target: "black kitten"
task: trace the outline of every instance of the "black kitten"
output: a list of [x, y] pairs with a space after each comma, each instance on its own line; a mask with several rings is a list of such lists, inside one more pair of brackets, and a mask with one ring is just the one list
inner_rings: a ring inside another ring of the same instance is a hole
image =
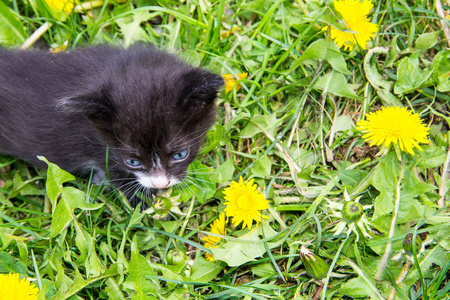
[[207, 131], [214, 121], [215, 115], [214, 100], [223, 83], [222, 78], [205, 70], [189, 66], [171, 55], [147, 46], [140, 45], [126, 49], [103, 46], [75, 50], [70, 52], [51, 53], [39, 50], [25, 51], [0, 49], [0, 153], [12, 155], [41, 167], [47, 167], [36, 156], [43, 156], [71, 173], [87, 173], [94, 169], [97, 178], [103, 178], [108, 170], [112, 184], [123, 191], [134, 207], [140, 202], [135, 193], [140, 192], [149, 195], [152, 189], [162, 189], [178, 183], [185, 177], [187, 167], [195, 158]]

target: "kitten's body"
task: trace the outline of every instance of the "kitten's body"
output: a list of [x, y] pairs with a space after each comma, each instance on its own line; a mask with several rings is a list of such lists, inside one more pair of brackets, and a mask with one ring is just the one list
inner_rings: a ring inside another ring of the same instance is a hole
[[13, 155], [41, 167], [46, 167], [36, 156], [45, 156], [48, 160], [73, 173], [87, 173], [93, 169], [102, 174], [106, 173], [106, 153], [108, 148], [108, 170], [112, 184], [123, 190], [134, 206], [139, 202], [134, 196], [135, 192], [168, 187], [181, 181], [186, 174], [186, 168], [195, 157], [207, 130], [213, 122], [215, 114], [214, 100], [223, 82], [221, 77], [206, 71], [186, 65], [171, 55], [146, 46], [135, 46], [127, 50], [108, 47], [96, 47], [54, 54], [44, 51], [11, 51], [0, 48], [0, 153]]

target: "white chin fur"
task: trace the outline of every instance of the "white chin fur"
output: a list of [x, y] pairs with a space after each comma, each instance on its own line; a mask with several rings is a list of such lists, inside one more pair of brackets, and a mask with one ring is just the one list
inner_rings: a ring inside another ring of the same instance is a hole
[[162, 189], [167, 188], [176, 184], [180, 182], [177, 178], [173, 177], [166, 177], [168, 176], [157, 174], [159, 175], [153, 176], [140, 173], [135, 173], [138, 182], [142, 185], [148, 188]]

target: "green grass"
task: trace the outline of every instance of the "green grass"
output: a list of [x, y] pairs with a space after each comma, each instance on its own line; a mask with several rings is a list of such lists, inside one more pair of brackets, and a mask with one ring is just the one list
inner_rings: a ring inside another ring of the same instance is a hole
[[[0, 43], [7, 47], [18, 47], [45, 22], [52, 25], [34, 44], [40, 47], [59, 46], [67, 41], [69, 48], [102, 43], [128, 45], [140, 41], [149, 42], [179, 55], [194, 65], [201, 65], [219, 74], [248, 72], [248, 78], [240, 81], [243, 88], [219, 95], [217, 124], [210, 130], [203, 154], [191, 167], [192, 176], [183, 189], [177, 189], [161, 198], [167, 207], [147, 215], [131, 210], [123, 200], [107, 188], [91, 186], [87, 180], [64, 175], [54, 180], [46, 178], [46, 173], [6, 156], [0, 158], [0, 273], [17, 272], [36, 279], [41, 291], [39, 299], [188, 299], [241, 299], [388, 299], [448, 299], [450, 291], [450, 218], [448, 211], [450, 181], [446, 173], [449, 157], [449, 79], [448, 46], [439, 17], [430, 1], [376, 1], [369, 17], [380, 28], [366, 50], [339, 51], [321, 29], [328, 24], [337, 24], [332, 1], [230, 1], [155, 1], [149, 0], [106, 2], [93, 9], [67, 15], [51, 12], [41, 0], [26, 1], [2, 0], [0, 4]], [[379, 149], [364, 142], [355, 125], [367, 113], [388, 105], [401, 105], [419, 114], [430, 128], [429, 143], [413, 156], [392, 150], [386, 155], [377, 155]], [[270, 209], [263, 212], [269, 219], [254, 232], [228, 224], [228, 232], [217, 249], [204, 249], [202, 238], [224, 207], [224, 187], [241, 176], [245, 179], [253, 178], [270, 202]], [[341, 219], [329, 203], [345, 203], [344, 191], [363, 205], [371, 237], [365, 237], [361, 231], [334, 235], [334, 227]], [[302, 244], [327, 261], [331, 269], [322, 280], [311, 280], [298, 254]], [[424, 248], [415, 247], [409, 258], [402, 253], [402, 242], [408, 233], [423, 240]], [[167, 255], [177, 249], [187, 256], [178, 264], [168, 264]], [[212, 251], [217, 260], [211, 263], [203, 258], [203, 251]], [[442, 195], [446, 196], [444, 208], [437, 205]], [[231, 35], [223, 36], [232, 27], [240, 28]], [[392, 214], [397, 203], [398, 215]]]

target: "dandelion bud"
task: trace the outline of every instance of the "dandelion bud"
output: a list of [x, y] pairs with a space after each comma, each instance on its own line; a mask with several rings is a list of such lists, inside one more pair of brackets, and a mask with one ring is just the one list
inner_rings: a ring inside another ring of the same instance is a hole
[[329, 268], [328, 264], [320, 257], [315, 254], [310, 250], [303, 246], [300, 249], [300, 257], [304, 266], [305, 266], [306, 272], [309, 276], [317, 280], [320, 280], [326, 277], [328, 272]]
[[344, 205], [342, 211], [343, 218], [345, 222], [349, 224], [360, 220], [363, 214], [364, 209], [363, 209], [362, 205], [353, 201], [347, 201]]
[[[407, 234], [403, 242], [403, 248], [406, 254], [409, 255], [413, 255], [413, 235], [414, 234], [410, 233], [408, 234]], [[422, 241], [420, 237], [417, 234], [416, 239], [416, 252], [418, 252], [422, 245]]]
[[184, 262], [186, 258], [186, 256], [184, 252], [177, 250], [171, 250], [167, 255], [166, 260], [167, 258], [167, 263], [171, 265], [178, 265]]

